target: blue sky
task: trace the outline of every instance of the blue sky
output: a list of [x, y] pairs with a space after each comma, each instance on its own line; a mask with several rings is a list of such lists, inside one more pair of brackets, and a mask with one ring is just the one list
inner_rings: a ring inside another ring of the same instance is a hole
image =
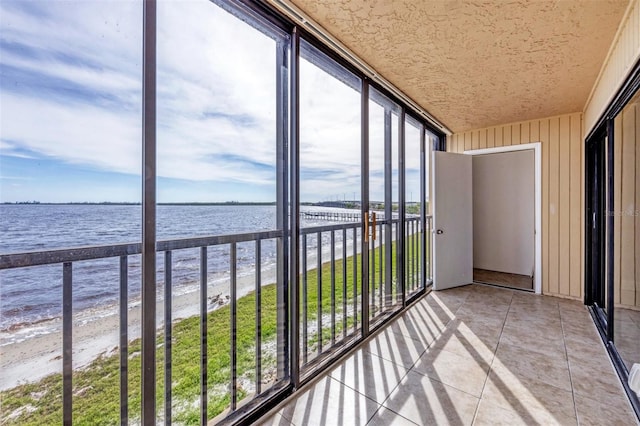
[[[141, 1], [27, 1], [0, 1], [0, 190], [0, 201], [83, 202], [119, 201], [140, 202], [142, 59]], [[184, 2], [160, 1], [158, 9], [158, 201], [163, 202], [214, 201], [275, 201], [275, 42], [206, 0]], [[359, 94], [303, 60], [301, 100], [303, 130], [301, 152], [301, 192], [304, 201], [360, 197], [360, 167]], [[372, 152], [371, 165], [382, 164], [381, 152]], [[382, 181], [372, 173], [372, 198]], [[416, 171], [407, 157], [408, 183]], [[380, 128], [371, 128], [372, 139], [380, 135]]]

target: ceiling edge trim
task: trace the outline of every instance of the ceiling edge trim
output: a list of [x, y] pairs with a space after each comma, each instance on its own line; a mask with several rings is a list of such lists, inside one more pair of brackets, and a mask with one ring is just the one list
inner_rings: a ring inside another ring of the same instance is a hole
[[611, 42], [606, 56], [605, 57], [600, 69], [585, 103], [582, 110], [585, 112], [590, 104], [597, 88], [599, 85], [610, 59], [614, 51], [622, 31], [631, 12], [635, 5], [635, 0], [629, 0], [626, 10], [619, 22], [618, 27]]
[[407, 104], [413, 108], [428, 122], [433, 126], [439, 129], [448, 136], [454, 133], [451, 130], [398, 88], [378, 73], [374, 69], [333, 36], [304, 12], [287, 0], [264, 0], [269, 4], [275, 8], [297, 24], [303, 27], [313, 35], [324, 42], [337, 54], [372, 80], [376, 82]]

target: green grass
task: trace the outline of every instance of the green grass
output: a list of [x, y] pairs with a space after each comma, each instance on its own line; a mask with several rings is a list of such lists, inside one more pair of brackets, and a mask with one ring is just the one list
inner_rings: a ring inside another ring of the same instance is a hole
[[[119, 352], [102, 354], [86, 367], [73, 372], [73, 422], [79, 425], [110, 425], [119, 423], [120, 416], [119, 395], [120, 385]], [[199, 424], [200, 362], [200, 317], [192, 317], [174, 322], [172, 348], [172, 376], [173, 422], [179, 424]], [[1, 424], [16, 424], [29, 425], [58, 424], [62, 422], [62, 374], [53, 374], [35, 383], [24, 384], [0, 393]], [[230, 306], [226, 305], [208, 314], [207, 354], [208, 394], [208, 415], [211, 419], [229, 407], [230, 401]], [[360, 322], [361, 266], [361, 255], [347, 257], [345, 267], [342, 260], [335, 261], [336, 340], [341, 340], [343, 327], [342, 302], [346, 296], [348, 310], [347, 325], [349, 331]], [[251, 292], [237, 301], [237, 376], [255, 384], [255, 293]], [[332, 331], [326, 318], [331, 314], [331, 263], [322, 264], [321, 273], [322, 289], [319, 295], [317, 285], [318, 269], [310, 270], [307, 275], [307, 315], [309, 323], [315, 325], [318, 313], [318, 296], [323, 319], [322, 336], [323, 344], [330, 342]], [[277, 332], [276, 284], [261, 287], [261, 315], [263, 351], [262, 361], [263, 371], [275, 374], [276, 362], [275, 354], [263, 348], [270, 344], [273, 348]], [[128, 371], [129, 413], [132, 420], [139, 419], [141, 400], [140, 388], [141, 376], [140, 339], [129, 343], [129, 367]], [[159, 414], [163, 413], [164, 389], [164, 343], [162, 334], [157, 335], [157, 405]], [[310, 350], [316, 350], [319, 336], [311, 332], [308, 343]], [[238, 399], [250, 396], [250, 389], [238, 387]], [[392, 244], [392, 265], [394, 278], [396, 265], [395, 243]], [[377, 257], [375, 272], [377, 278], [380, 272], [380, 261]], [[356, 290], [357, 310], [353, 309], [354, 285]], [[357, 264], [357, 281], [354, 283], [354, 259]], [[347, 268], [346, 283], [343, 287], [343, 267]], [[369, 290], [378, 294], [378, 284]], [[370, 256], [380, 256], [377, 248]]]

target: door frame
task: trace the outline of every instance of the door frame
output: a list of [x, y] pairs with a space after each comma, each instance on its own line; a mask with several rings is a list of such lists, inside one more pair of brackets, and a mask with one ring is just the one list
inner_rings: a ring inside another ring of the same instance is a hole
[[468, 155], [481, 155], [529, 150], [534, 149], [534, 175], [535, 212], [534, 229], [535, 235], [534, 284], [534, 292], [537, 294], [542, 294], [542, 191], [541, 193], [542, 180], [541, 142], [533, 142], [531, 143], [523, 144], [481, 149], [469, 150], [462, 152]]

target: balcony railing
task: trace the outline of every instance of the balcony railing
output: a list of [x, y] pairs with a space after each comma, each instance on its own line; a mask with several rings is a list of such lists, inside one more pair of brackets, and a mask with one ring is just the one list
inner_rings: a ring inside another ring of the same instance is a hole
[[[156, 250], [163, 254], [164, 264], [158, 269], [163, 285], [163, 313], [158, 319], [162, 358], [157, 371], [162, 370], [164, 395], [158, 420], [170, 424], [177, 404], [172, 393], [175, 381], [173, 295], [174, 287], [174, 252], [191, 249], [198, 250], [199, 271], [195, 277], [199, 282], [199, 359], [190, 360], [199, 364], [199, 416], [202, 421], [219, 415], [221, 405], [230, 416], [248, 401], [266, 397], [288, 385], [289, 373], [286, 363], [288, 325], [283, 314], [284, 275], [280, 271], [287, 257], [282, 253], [283, 231], [272, 231], [159, 241]], [[300, 278], [300, 365], [301, 376], [330, 361], [337, 348], [344, 348], [354, 344], [365, 335], [362, 304], [368, 293], [369, 328], [373, 328], [380, 320], [403, 307], [406, 301], [431, 282], [431, 218], [427, 217], [423, 227], [420, 217], [408, 217], [401, 221], [397, 218], [370, 223], [366, 243], [369, 257], [368, 288], [364, 293], [362, 272], [362, 222], [349, 222], [301, 229]], [[73, 327], [74, 263], [118, 257], [119, 302], [119, 419], [122, 424], [138, 417], [138, 413], [130, 413], [130, 360], [132, 356], [129, 317], [129, 258], [141, 254], [141, 243], [133, 243], [0, 255], [0, 270], [55, 265], [62, 265], [62, 417], [66, 424], [72, 421], [74, 398], [84, 397], [73, 392]], [[228, 256], [228, 323], [212, 323], [209, 303], [210, 277], [208, 266], [212, 248], [224, 248], [215, 252], [214, 256]], [[222, 364], [215, 366], [217, 377], [225, 370], [228, 382], [216, 387], [217, 395], [210, 395], [213, 384], [211, 350], [227, 342], [210, 340], [211, 327], [228, 326], [228, 357], [222, 357]], [[271, 282], [262, 275], [265, 268], [262, 252], [264, 242], [276, 243], [277, 268], [275, 288], [277, 308], [266, 306], [264, 290]], [[252, 246], [254, 283], [251, 294], [241, 294], [238, 287], [238, 248]], [[242, 316], [247, 315], [247, 304], [252, 304], [253, 324], [247, 328], [243, 318], [243, 329], [239, 329], [239, 303]], [[253, 376], [253, 390], [239, 387], [240, 377]], [[404, 251], [398, 246], [401, 223], [404, 223]], [[212, 397], [217, 397], [216, 407], [209, 407]], [[399, 268], [401, 258], [405, 264]]]

